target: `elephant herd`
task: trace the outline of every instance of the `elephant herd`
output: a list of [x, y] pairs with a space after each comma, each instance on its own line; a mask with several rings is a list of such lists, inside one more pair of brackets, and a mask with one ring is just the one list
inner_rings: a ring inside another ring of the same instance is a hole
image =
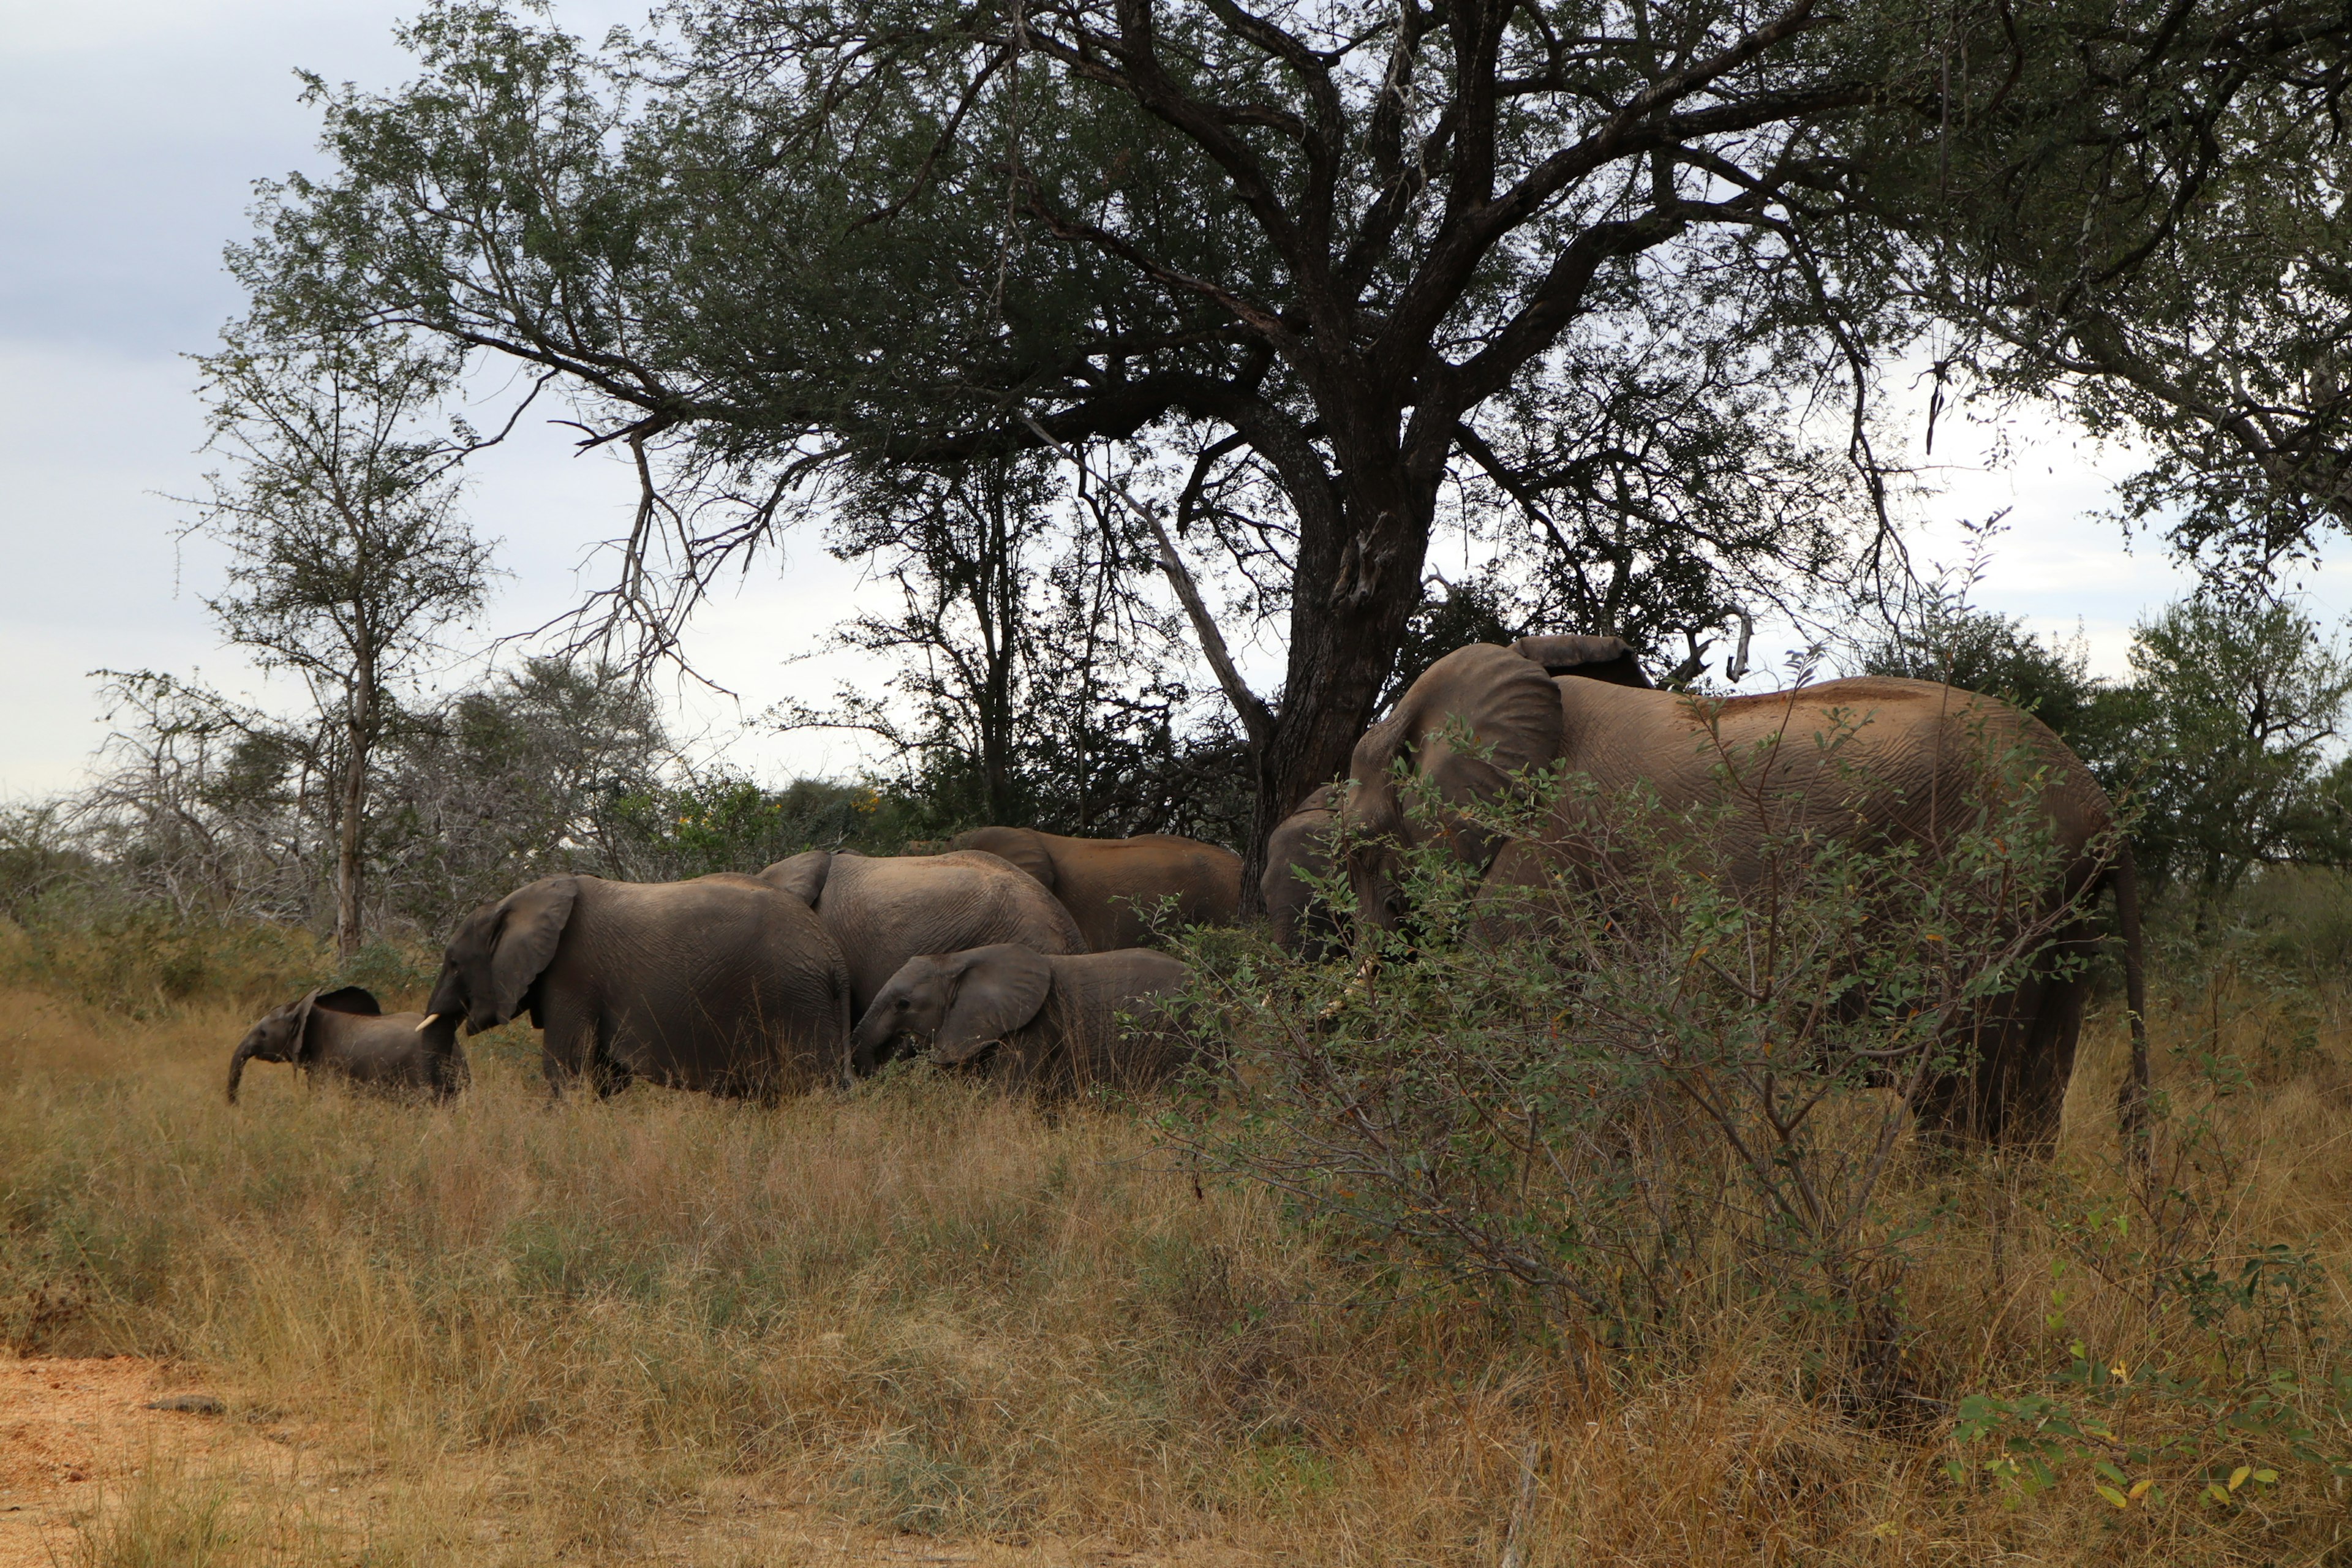
[[579, 1083], [606, 1095], [634, 1081], [762, 1100], [871, 1071], [910, 1047], [947, 1064], [982, 1066], [1010, 1082], [1052, 1090], [1093, 1084], [1140, 1087], [1180, 1063], [1174, 1020], [1151, 1001], [1185, 984], [1187, 966], [1139, 943], [1171, 919], [1188, 924], [1232, 922], [1239, 904], [1240, 858], [1228, 849], [1169, 835], [1096, 841], [993, 827], [962, 837], [940, 854], [877, 858], [845, 851], [808, 851], [751, 875], [722, 873], [675, 883], [635, 884], [575, 874], [544, 878], [470, 912], [457, 926], [424, 1011], [386, 1015], [362, 987], [312, 993], [261, 1018], [234, 1051], [227, 1090], [233, 1101], [248, 1061], [289, 1062], [373, 1088], [447, 1097], [467, 1079], [458, 1038], [527, 1016], [541, 1036], [544, 1069], [556, 1090]]
[[[761, 1098], [870, 1071], [908, 1047], [1041, 1089], [1154, 1081], [1181, 1061], [1174, 1025], [1150, 1000], [1183, 988], [1186, 966], [1143, 945], [1166, 926], [1231, 923], [1238, 913], [1241, 860], [1228, 849], [1166, 835], [1097, 841], [991, 826], [960, 836], [940, 854], [883, 858], [814, 850], [746, 875], [641, 886], [573, 875], [544, 879], [474, 911], [457, 928], [425, 1012], [386, 1016], [357, 987], [310, 994], [263, 1018], [236, 1050], [229, 1091], [249, 1058], [324, 1067], [354, 1080], [446, 1095], [465, 1080], [456, 1028], [475, 1032], [527, 1014], [541, 1031], [550, 1081], [611, 1090], [633, 1080]], [[2006, 702], [1928, 682], [1864, 677], [1749, 698], [1696, 699], [1651, 688], [1627, 644], [1612, 637], [1541, 637], [1465, 647], [1436, 661], [1356, 743], [1348, 778], [1318, 788], [1272, 831], [1261, 891], [1276, 939], [1314, 956], [1347, 946], [1351, 933], [1320, 892], [1344, 879], [1358, 921], [1391, 930], [1409, 919], [1404, 858], [1439, 837], [1496, 897], [1554, 875], [1587, 795], [1562, 795], [1547, 827], [1517, 840], [1481, 826], [1471, 806], [1508, 797], [1532, 774], [1586, 775], [1602, 800], [1639, 790], [1670, 814], [1701, 805], [1726, 787], [1727, 757], [1755, 759], [1743, 785], [1789, 803], [1797, 825], [1936, 848], [1980, 797], [1987, 754], [2020, 753], [2058, 855], [2044, 905], [2063, 913], [2057, 952], [2088, 948], [2087, 899], [2104, 887], [2116, 896], [2137, 1065], [2145, 1061], [2139, 921], [2133, 863], [2110, 800], [2053, 731]], [[2088, 989], [2083, 964], [2047, 963], [1974, 1021], [1974, 1061], [1927, 1090], [1924, 1119], [1991, 1140], [2047, 1134], [2066, 1085]], [[1720, 816], [1717, 864], [1733, 882], [1763, 874], [1759, 818]]]

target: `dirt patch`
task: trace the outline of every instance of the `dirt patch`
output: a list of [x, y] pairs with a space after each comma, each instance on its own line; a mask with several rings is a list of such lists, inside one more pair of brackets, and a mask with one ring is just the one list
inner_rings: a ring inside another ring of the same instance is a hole
[[[383, 1486], [336, 1463], [325, 1427], [290, 1420], [191, 1370], [130, 1356], [0, 1360], [0, 1568], [66, 1568], [86, 1559], [84, 1531], [152, 1475], [216, 1489], [248, 1509], [277, 1515], [297, 1507], [316, 1539], [367, 1540], [395, 1504]], [[778, 1497], [754, 1479], [729, 1478], [644, 1521], [627, 1546], [597, 1558], [704, 1565], [772, 1562], [833, 1565], [959, 1563], [982, 1568], [1073, 1568], [1101, 1563], [1137, 1568], [1167, 1562], [1100, 1542], [950, 1542], [878, 1532]], [[514, 1561], [511, 1547], [534, 1529], [509, 1484], [486, 1468], [475, 1479], [487, 1506], [472, 1515], [473, 1545], [451, 1543], [452, 1562]], [[1187, 1552], [1181, 1561], [1204, 1564], [1223, 1560], [1214, 1552]], [[322, 1561], [344, 1562], [347, 1553], [328, 1548]]]
[[[47, 1568], [75, 1560], [75, 1521], [97, 1507], [102, 1494], [121, 1490], [158, 1463], [184, 1467], [189, 1473], [290, 1478], [299, 1464], [305, 1435], [268, 1419], [268, 1413], [239, 1409], [236, 1397], [171, 1366], [134, 1357], [0, 1360], [0, 1568]], [[151, 1409], [157, 1403], [192, 1408]], [[218, 1414], [204, 1414], [208, 1400]]]

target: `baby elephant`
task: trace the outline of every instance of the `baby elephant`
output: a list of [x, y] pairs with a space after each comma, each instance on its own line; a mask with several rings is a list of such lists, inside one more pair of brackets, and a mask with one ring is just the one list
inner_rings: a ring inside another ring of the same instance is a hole
[[446, 1100], [465, 1085], [469, 1070], [456, 1038], [457, 1018], [437, 1019], [425, 1027], [425, 1013], [383, 1014], [373, 994], [356, 985], [310, 994], [268, 1014], [250, 1029], [233, 1055], [226, 1089], [229, 1102], [236, 1103], [244, 1068], [250, 1059], [293, 1063], [307, 1071], [324, 1069], [354, 1083], [390, 1093], [414, 1092]]
[[[1186, 1055], [1181, 1029], [1154, 997], [1186, 984], [1190, 966], [1162, 953], [1137, 947], [1077, 955], [1043, 955], [1019, 945], [1001, 944], [909, 959], [885, 984], [856, 1026], [852, 1037], [852, 1065], [862, 1073], [887, 1060], [902, 1035], [929, 1048], [932, 1060], [948, 1066], [974, 1062], [995, 1045], [989, 1068], [1009, 1083], [1058, 1093], [1097, 1085], [1132, 1089], [1162, 1080], [1181, 1066]], [[1118, 1016], [1124, 1011], [1136, 1021], [1122, 1031]]]

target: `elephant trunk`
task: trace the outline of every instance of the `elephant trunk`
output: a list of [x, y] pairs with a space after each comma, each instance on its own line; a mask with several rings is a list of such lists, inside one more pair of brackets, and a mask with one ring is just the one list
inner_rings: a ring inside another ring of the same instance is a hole
[[851, 1035], [850, 1071], [854, 1077], [869, 1075], [886, 1058], [893, 1035], [887, 1025], [876, 1018], [870, 1008], [867, 1016], [861, 1020]]
[[227, 1102], [234, 1106], [237, 1101], [242, 1075], [247, 1062], [258, 1053], [263, 1043], [257, 1037], [249, 1037], [236, 1047], [230, 1064], [226, 1091]]

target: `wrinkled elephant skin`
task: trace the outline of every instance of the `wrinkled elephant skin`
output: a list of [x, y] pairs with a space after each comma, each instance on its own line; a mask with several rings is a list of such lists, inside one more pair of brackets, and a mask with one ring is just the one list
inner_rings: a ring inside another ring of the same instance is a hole
[[861, 1016], [883, 985], [910, 957], [1011, 942], [1050, 955], [1087, 952], [1083, 938], [1068, 912], [1035, 879], [992, 853], [957, 851], [932, 856], [877, 858], [849, 852], [812, 851], [772, 865], [759, 874], [761, 881], [803, 901], [832, 938], [848, 965], [853, 1017]]
[[[1044, 955], [1016, 945], [999, 944], [971, 951], [911, 958], [893, 974], [861, 1017], [853, 1037], [853, 1058], [865, 1069], [887, 1058], [895, 1044], [908, 1038], [943, 1066], [982, 1064], [992, 1076], [1011, 1086], [1056, 1094], [1098, 1087], [1134, 1091], [1162, 1081], [1183, 1065], [1185, 1046], [1176, 1021], [1153, 1000], [1185, 986], [1190, 967], [1162, 953], [1139, 948], [1077, 955]], [[1133, 1021], [1122, 1029], [1121, 1014]]]

